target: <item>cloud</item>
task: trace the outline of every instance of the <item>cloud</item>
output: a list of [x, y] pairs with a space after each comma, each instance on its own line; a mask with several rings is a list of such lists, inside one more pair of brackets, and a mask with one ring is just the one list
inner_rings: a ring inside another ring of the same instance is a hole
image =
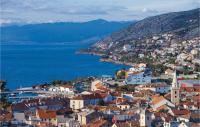
[[143, 8], [142, 11], [144, 13], [154, 13], [155, 14], [159, 12], [160, 11], [154, 10], [156, 9], [151, 9]]
[[18, 21], [31, 23], [47, 22], [52, 21], [50, 22], [64, 21], [62, 22], [69, 21], [84, 21], [96, 19], [101, 18], [108, 20], [130, 20], [141, 19], [146, 17], [155, 15], [172, 11], [178, 11], [191, 9], [196, 7], [200, 0], [176, 0], [178, 1], [170, 0], [165, 1], [161, 0], [139, 0], [141, 1], [135, 0], [0, 0], [1, 7], [0, 11], [1, 15], [1, 21], [18, 22]]

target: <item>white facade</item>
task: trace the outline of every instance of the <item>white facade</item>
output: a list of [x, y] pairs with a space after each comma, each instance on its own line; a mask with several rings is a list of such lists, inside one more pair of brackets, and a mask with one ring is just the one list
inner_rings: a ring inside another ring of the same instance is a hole
[[151, 83], [151, 81], [152, 77], [149, 75], [145, 75], [144, 72], [139, 72], [141, 73], [133, 74], [128, 74], [128, 76], [125, 81], [127, 85], [128, 84], [144, 84]]
[[136, 87], [136, 90], [140, 91], [143, 90], [149, 90], [153, 91], [157, 93], [168, 93], [170, 90], [170, 86], [162, 84], [147, 84], [145, 85], [141, 85]]
[[55, 92], [59, 92], [69, 94], [74, 94], [73, 88], [72, 87], [64, 86], [59, 86], [57, 87], [51, 87], [50, 86], [49, 91]]
[[126, 52], [131, 50], [132, 47], [130, 47], [132, 46], [127, 44], [123, 46], [123, 50]]
[[140, 127], [151, 127], [152, 120], [154, 119], [154, 115], [151, 113], [143, 109], [140, 111], [140, 117], [139, 124], [140, 122]]
[[70, 108], [72, 108], [74, 110], [80, 109], [84, 108], [84, 100], [76, 100], [72, 99], [71, 101], [70, 99]]

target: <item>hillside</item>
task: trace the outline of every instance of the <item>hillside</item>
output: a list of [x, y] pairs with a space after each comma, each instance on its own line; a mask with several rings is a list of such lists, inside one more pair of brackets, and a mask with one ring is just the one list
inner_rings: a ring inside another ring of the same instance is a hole
[[[179, 12], [174, 12], [160, 15], [146, 18], [142, 20], [132, 24], [128, 27], [119, 31], [114, 33], [100, 41], [93, 47], [97, 47], [100, 45], [104, 45], [104, 48], [107, 50], [112, 47], [116, 47], [122, 43], [129, 43], [130, 41], [141, 40], [147, 38], [149, 38], [155, 35], [160, 35], [166, 33], [172, 33], [176, 36], [176, 40], [177, 38], [186, 39], [190, 39], [199, 35], [199, 15], [200, 9], [194, 9], [194, 10]], [[112, 41], [112, 46], [110, 46], [110, 45]]]
[[54, 23], [32, 24], [19, 26], [19, 25], [1, 27], [1, 42], [71, 42], [80, 41], [96, 37], [102, 37], [111, 33], [117, 31], [130, 24], [130, 22], [111, 22], [100, 19], [81, 23], [66, 22], [56, 23]]
[[[175, 64], [186, 65], [190, 66], [191, 62], [195, 63], [195, 61], [199, 61], [199, 44], [200, 40], [199, 33], [199, 14], [200, 9], [194, 9], [194, 10], [179, 12], [175, 12], [146, 18], [142, 20], [132, 24], [126, 28], [114, 33], [107, 37], [99, 41], [89, 48], [88, 49], [84, 49], [79, 52], [83, 53], [87, 53], [101, 55], [102, 59], [100, 60], [106, 61], [125, 64], [131, 65], [134, 63], [138, 63], [143, 62], [151, 64], [158, 64], [162, 65], [167, 63], [170, 65], [171, 63]], [[187, 60], [182, 60], [183, 57]]]

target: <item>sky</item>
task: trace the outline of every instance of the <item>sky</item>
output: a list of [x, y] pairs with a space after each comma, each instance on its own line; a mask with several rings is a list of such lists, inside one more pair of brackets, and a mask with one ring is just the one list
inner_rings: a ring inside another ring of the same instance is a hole
[[200, 3], [200, 0], [0, 0], [0, 24], [19, 23], [32, 23], [67, 22], [81, 22], [98, 19], [103, 19], [111, 21], [126, 21], [139, 20], [149, 16], [152, 16], [164, 13], [171, 12], [181, 11], [193, 9], [199, 7]]

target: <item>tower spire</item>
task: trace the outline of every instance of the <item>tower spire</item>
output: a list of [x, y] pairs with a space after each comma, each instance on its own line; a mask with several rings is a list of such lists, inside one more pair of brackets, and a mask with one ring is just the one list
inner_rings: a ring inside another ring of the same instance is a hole
[[177, 88], [178, 87], [177, 76], [176, 69], [174, 72], [172, 84], [172, 87]]
[[180, 100], [179, 90], [180, 90], [178, 83], [177, 78], [176, 70], [175, 70], [172, 83], [171, 92], [171, 102], [176, 105], [178, 105]]

